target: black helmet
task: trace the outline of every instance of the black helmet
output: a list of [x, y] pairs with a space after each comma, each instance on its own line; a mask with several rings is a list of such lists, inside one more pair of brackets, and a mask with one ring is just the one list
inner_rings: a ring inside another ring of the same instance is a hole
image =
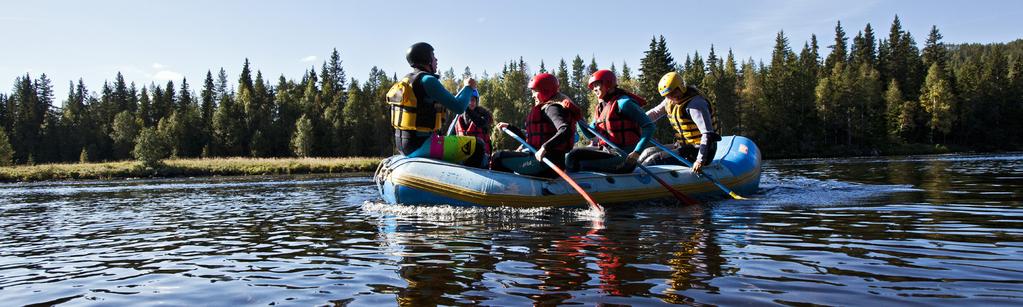
[[419, 42], [410, 46], [406, 53], [406, 59], [410, 66], [423, 65], [430, 65], [433, 59], [434, 49], [430, 44], [423, 42]]

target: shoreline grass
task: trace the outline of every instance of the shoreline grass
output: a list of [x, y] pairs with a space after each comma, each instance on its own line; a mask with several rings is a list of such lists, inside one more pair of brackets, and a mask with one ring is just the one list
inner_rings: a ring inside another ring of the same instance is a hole
[[313, 158], [234, 158], [184, 159], [166, 159], [157, 167], [146, 167], [137, 161], [127, 161], [77, 164], [55, 164], [23, 165], [7, 167], [0, 167], [0, 182], [14, 182], [56, 180], [135, 178], [207, 176], [283, 175], [302, 174], [333, 174], [373, 172], [383, 158], [375, 157]]

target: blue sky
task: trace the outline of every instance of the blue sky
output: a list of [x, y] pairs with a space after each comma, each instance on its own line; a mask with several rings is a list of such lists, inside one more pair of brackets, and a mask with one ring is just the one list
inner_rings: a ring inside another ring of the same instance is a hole
[[627, 61], [635, 70], [652, 35], [664, 35], [670, 50], [678, 61], [697, 49], [705, 57], [712, 43], [722, 55], [731, 47], [738, 58], [768, 59], [775, 34], [783, 29], [796, 49], [816, 33], [823, 48], [831, 44], [835, 22], [840, 19], [850, 38], [870, 22], [881, 37], [885, 37], [896, 13], [921, 45], [932, 25], [938, 25], [946, 42], [1006, 42], [1023, 37], [1023, 1], [820, 1], [798, 0], [764, 1], [404, 1], [129, 1], [0, 1], [0, 92], [8, 93], [17, 75], [45, 73], [54, 80], [58, 105], [66, 96], [68, 81], [82, 77], [92, 92], [121, 71], [129, 81], [162, 83], [187, 77], [192, 88], [198, 90], [207, 70], [226, 69], [233, 83], [245, 57], [268, 78], [298, 78], [313, 65], [318, 68], [334, 47], [340, 51], [348, 76], [365, 80], [372, 65], [400, 75], [408, 70], [403, 54], [409, 44], [423, 40], [435, 45], [441, 69], [470, 67], [475, 73], [499, 71], [503, 63], [521, 56], [535, 69], [543, 59], [550, 68], [562, 58], [569, 62], [577, 53], [588, 61], [593, 56], [602, 67]]

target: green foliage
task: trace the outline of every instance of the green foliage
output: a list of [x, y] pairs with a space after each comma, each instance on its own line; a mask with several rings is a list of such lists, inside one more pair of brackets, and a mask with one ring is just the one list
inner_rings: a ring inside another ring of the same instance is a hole
[[2, 127], [0, 127], [0, 166], [9, 166], [13, 164], [14, 150], [8, 138], [6, 130]]
[[135, 146], [135, 141], [142, 127], [141, 121], [137, 119], [130, 111], [125, 110], [115, 116], [110, 137], [113, 140], [115, 148], [114, 159], [126, 159]]
[[658, 39], [652, 37], [649, 44], [649, 48], [640, 62], [639, 89], [637, 94], [648, 99], [660, 96], [657, 91], [657, 84], [661, 77], [665, 74], [672, 71], [676, 71], [676, 65], [674, 60], [667, 48], [667, 45], [663, 36]]
[[923, 91], [920, 98], [920, 103], [923, 107], [924, 111], [930, 115], [929, 122], [929, 127], [932, 131], [931, 142], [935, 142], [935, 136], [944, 136], [951, 132], [954, 118], [955, 98], [949, 83], [944, 77], [944, 73], [938, 62], [934, 62], [928, 70], [928, 74], [925, 80]]
[[313, 132], [314, 134], [312, 121], [307, 117], [304, 114], [296, 123], [295, 133], [291, 141], [291, 147], [295, 155], [299, 157], [309, 157], [312, 153], [314, 139]]
[[[547, 68], [542, 59], [538, 71], [551, 70], [561, 83], [561, 90], [590, 115], [596, 100], [586, 86], [590, 73], [600, 68], [615, 68], [621, 88], [640, 94], [654, 105], [660, 100], [655, 84], [668, 71], [680, 71], [686, 81], [700, 88], [714, 107], [723, 134], [749, 135], [761, 145], [767, 157], [848, 154], [895, 153], [934, 148], [934, 142], [953, 149], [1021, 149], [1023, 105], [1023, 40], [991, 44], [942, 44], [940, 31], [933, 25], [921, 50], [896, 16], [887, 35], [879, 39], [869, 23], [850, 40], [839, 22], [828, 54], [822, 55], [815, 35], [794, 51], [784, 33], [779, 32], [768, 63], [720, 56], [712, 45], [708, 53], [693, 51], [677, 66], [663, 37], [653, 36], [635, 77], [626, 62], [599, 67], [595, 58], [585, 62], [579, 55]], [[383, 95], [395, 79], [375, 66], [361, 85], [346, 76], [336, 49], [317, 74], [314, 67], [294, 81], [281, 76], [273, 86], [246, 59], [234, 87], [229, 85], [227, 72], [221, 67], [216, 75], [209, 71], [197, 96], [185, 81], [136, 86], [118, 73], [92, 93], [81, 80], [69, 82], [68, 95], [59, 108], [54, 106], [52, 83], [46, 75], [16, 77], [9, 93], [0, 93], [0, 128], [6, 132], [9, 160], [16, 164], [35, 163], [120, 160], [129, 157], [142, 128], [158, 131], [168, 155], [216, 157], [227, 156], [289, 157], [296, 154], [294, 139], [299, 138], [303, 156], [381, 156], [393, 153], [393, 133]], [[499, 72], [477, 76], [482, 105], [492, 110], [496, 120], [520, 125], [533, 102], [525, 85], [535, 72], [521, 58], [507, 62]], [[444, 72], [442, 81], [453, 92], [470, 73], [468, 66], [460, 76], [451, 68]], [[510, 148], [516, 145], [500, 133], [493, 135], [497, 148]], [[671, 139], [672, 130], [661, 120], [657, 138]]]
[[158, 166], [162, 160], [171, 156], [171, 150], [167, 143], [166, 138], [153, 128], [144, 128], [139, 133], [135, 141], [135, 146], [132, 152], [133, 156], [145, 166], [149, 167]]
[[80, 153], [79, 156], [79, 163], [89, 163], [90, 161], [88, 150], [85, 148], [83, 148]]

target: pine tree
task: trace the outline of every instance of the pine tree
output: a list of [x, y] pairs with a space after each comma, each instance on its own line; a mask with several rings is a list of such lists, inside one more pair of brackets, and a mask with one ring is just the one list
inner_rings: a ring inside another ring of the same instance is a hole
[[587, 96], [590, 92], [587, 85], [590, 74], [586, 74], [583, 59], [578, 55], [572, 60], [572, 73], [570, 82], [566, 82], [572, 89], [571, 93], [575, 95], [569, 97], [576, 103], [577, 103], [584, 112], [588, 109]]
[[662, 76], [667, 73], [676, 70], [676, 65], [674, 60], [668, 50], [663, 36], [660, 36], [660, 41], [652, 37], [649, 47], [640, 63], [639, 88], [639, 95], [646, 98], [659, 97], [657, 90], [657, 84]]
[[[706, 72], [707, 68], [703, 60], [698, 51], [695, 51], [691, 61], [687, 60], [683, 74], [683, 78], [687, 85], [693, 85], [699, 87], [703, 82], [703, 80], [706, 76]], [[657, 97], [656, 95], [651, 97]]]
[[833, 45], [827, 46], [833, 50], [826, 59], [824, 66], [825, 72], [830, 74], [837, 63], [842, 62], [846, 62], [848, 58], [847, 43], [847, 39], [846, 34], [841, 25], [841, 21], [838, 21], [835, 28], [835, 40]]
[[143, 127], [151, 127], [155, 126], [157, 120], [153, 108], [149, 95], [145, 86], [143, 85], [139, 101], [139, 107], [136, 116], [137, 118], [141, 119]]
[[540, 62], [538, 74], [541, 73], [547, 73], [547, 69], [546, 69], [544, 61], [541, 58], [541, 62]]
[[632, 80], [631, 70], [627, 64], [627, 62], [623, 61], [621, 74], [620, 79], [624, 81], [628, 81]]
[[[923, 50], [922, 59], [924, 66], [930, 67], [935, 64], [939, 67], [941, 73], [944, 74], [948, 58], [947, 50], [944, 44], [941, 42], [942, 36], [936, 26], [933, 25]], [[927, 74], [930, 74], [929, 69]]]
[[372, 126], [370, 120], [368, 100], [363, 97], [362, 90], [358, 81], [353, 78], [350, 83], [350, 88], [348, 92], [347, 103], [344, 108], [343, 112], [344, 126], [347, 130], [355, 132], [344, 137], [347, 141], [343, 143], [347, 146], [344, 148], [348, 155], [359, 156], [367, 155], [368, 151], [366, 147], [374, 136], [363, 132], [372, 130]]
[[728, 54], [723, 66], [719, 66], [721, 70], [721, 77], [717, 83], [716, 94], [716, 105], [717, 107], [715, 111], [720, 123], [720, 135], [738, 134], [738, 129], [739, 125], [738, 120], [739, 115], [737, 90], [739, 79], [739, 74], [733, 52], [730, 48]]
[[859, 32], [853, 41], [853, 45], [851, 51], [851, 62], [856, 66], [866, 63], [866, 64], [875, 69], [877, 68], [877, 52], [876, 39], [871, 25], [868, 23], [862, 32]]
[[902, 99], [907, 100], [918, 98], [923, 75], [922, 70], [923, 63], [920, 58], [918, 49], [910, 33], [902, 30], [901, 23], [897, 15], [892, 24], [888, 40], [882, 42], [879, 48], [879, 63], [882, 80], [895, 79], [901, 87], [900, 91], [905, 95]]
[[218, 155], [235, 156], [243, 155], [243, 137], [245, 133], [246, 126], [244, 120], [244, 113], [241, 108], [233, 100], [230, 95], [224, 95], [221, 98], [218, 108], [214, 114], [213, 125], [214, 140], [216, 141], [216, 151]]
[[[252, 96], [250, 104], [246, 110], [249, 130], [252, 133], [249, 142], [250, 154], [255, 157], [267, 157], [271, 155], [273, 151], [272, 144], [267, 134], [272, 128], [272, 101], [273, 97], [265, 83], [261, 71], [257, 71], [255, 80], [251, 95]], [[337, 83], [333, 81], [326, 86], [335, 87]]]
[[573, 81], [568, 72], [567, 62], [562, 58], [560, 61], [555, 75], [559, 81], [561, 92], [567, 96], [571, 98], [576, 97], [575, 88], [573, 85]]
[[216, 84], [214, 90], [215, 95], [213, 99], [220, 100], [224, 97], [231, 95], [231, 94], [228, 88], [228, 77], [226, 71], [221, 67], [219, 71]]

